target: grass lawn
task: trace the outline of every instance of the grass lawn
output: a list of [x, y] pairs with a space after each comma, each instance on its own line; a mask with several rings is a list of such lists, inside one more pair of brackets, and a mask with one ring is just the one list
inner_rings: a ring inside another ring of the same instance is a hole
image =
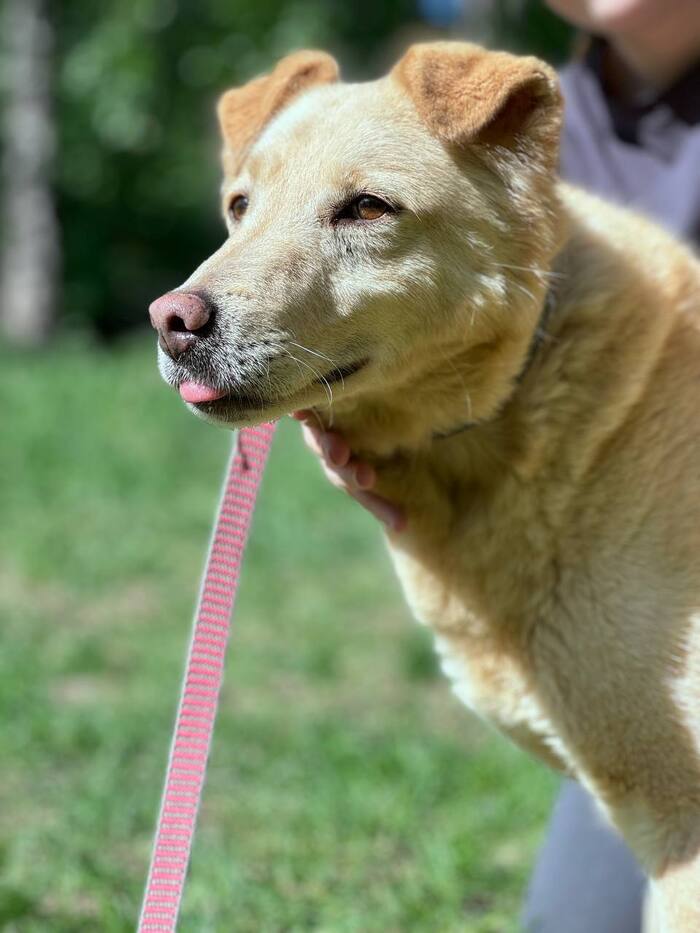
[[[374, 522], [325, 483], [291, 421], [278, 430], [247, 556], [205, 798], [184, 906], [182, 933], [461, 931], [484, 933], [515, 931], [521, 894], [556, 786], [555, 778], [463, 711], [435, 667], [429, 637], [408, 616]], [[133, 931], [138, 910], [198, 581], [231, 436], [195, 420], [158, 379], [150, 336], [106, 352], [67, 343], [41, 355], [1, 354], [0, 535], [0, 931], [61, 933]]]

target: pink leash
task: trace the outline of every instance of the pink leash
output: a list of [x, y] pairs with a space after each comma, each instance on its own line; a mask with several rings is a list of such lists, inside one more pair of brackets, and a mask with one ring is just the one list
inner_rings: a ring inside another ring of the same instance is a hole
[[194, 833], [223, 676], [226, 647], [241, 563], [257, 494], [275, 428], [272, 423], [239, 431], [226, 480], [207, 560], [177, 715], [146, 889], [138, 929], [139, 933], [171, 933], [176, 927]]

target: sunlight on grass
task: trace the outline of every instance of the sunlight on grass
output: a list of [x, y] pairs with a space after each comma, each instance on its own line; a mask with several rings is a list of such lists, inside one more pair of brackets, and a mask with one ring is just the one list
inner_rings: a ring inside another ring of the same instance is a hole
[[[555, 785], [554, 779], [460, 709], [436, 669], [427, 634], [409, 619], [374, 522], [328, 486], [301, 443], [296, 425], [286, 421], [278, 431], [248, 550], [206, 795], [184, 908], [183, 933], [266, 931], [459, 931], [494, 933], [515, 930], [519, 899]], [[132, 931], [137, 913], [198, 581], [231, 438], [195, 420], [159, 381], [150, 339], [105, 352], [67, 344], [41, 356], [3, 356], [0, 400], [5, 421], [0, 457], [2, 522], [0, 696], [3, 763], [0, 791], [0, 929], [13, 932]]]

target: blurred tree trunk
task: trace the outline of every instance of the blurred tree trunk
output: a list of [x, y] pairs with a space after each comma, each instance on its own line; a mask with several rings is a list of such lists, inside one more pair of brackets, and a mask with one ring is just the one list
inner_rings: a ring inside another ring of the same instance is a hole
[[54, 206], [51, 182], [51, 166], [55, 143], [52, 107], [52, 32], [48, 14], [49, 0], [4, 0], [0, 16], [0, 35], [4, 92], [2, 182], [3, 199], [0, 206], [0, 241], [2, 248], [0, 259], [0, 329], [11, 342], [32, 346], [42, 344], [50, 334], [58, 306], [60, 237]]

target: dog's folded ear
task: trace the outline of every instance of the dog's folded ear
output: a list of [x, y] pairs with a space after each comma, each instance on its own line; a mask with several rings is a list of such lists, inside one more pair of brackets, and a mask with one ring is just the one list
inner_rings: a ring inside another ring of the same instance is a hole
[[459, 147], [474, 143], [485, 143], [515, 148], [533, 139], [547, 150], [556, 160], [562, 108], [561, 94], [556, 73], [545, 63], [533, 57], [521, 57], [502, 52], [492, 52], [473, 44], [456, 42], [438, 42], [413, 45], [393, 69], [392, 76], [410, 96], [422, 120], [434, 134], [446, 144]]
[[224, 143], [223, 159], [226, 170], [233, 171], [243, 155], [268, 122], [296, 96], [316, 85], [330, 83], [338, 80], [338, 67], [336, 61], [325, 52], [305, 50], [288, 55], [279, 62], [271, 73], [252, 80], [240, 88], [233, 88], [224, 93], [218, 103], [217, 110]]

